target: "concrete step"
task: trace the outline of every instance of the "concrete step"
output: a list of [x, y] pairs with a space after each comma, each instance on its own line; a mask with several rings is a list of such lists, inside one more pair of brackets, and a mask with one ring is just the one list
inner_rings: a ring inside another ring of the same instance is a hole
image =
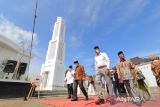
[[[60, 95], [67, 95], [67, 91], [65, 90], [60, 90], [62, 91], [58, 90], [53, 90], [55, 91], [40, 91], [39, 94], [40, 92], [40, 96], [47, 96]], [[33, 95], [33, 97], [37, 97], [38, 96], [38, 91], [35, 91]]]

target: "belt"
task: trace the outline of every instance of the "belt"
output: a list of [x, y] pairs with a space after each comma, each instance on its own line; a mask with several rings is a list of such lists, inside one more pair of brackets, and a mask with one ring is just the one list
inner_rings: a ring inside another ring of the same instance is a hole
[[102, 65], [104, 66], [97, 67], [100, 69], [107, 67], [107, 65]]

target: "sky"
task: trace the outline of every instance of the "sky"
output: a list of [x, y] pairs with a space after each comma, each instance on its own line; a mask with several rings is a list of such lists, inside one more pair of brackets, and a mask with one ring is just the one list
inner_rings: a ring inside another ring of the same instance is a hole
[[[93, 46], [99, 46], [102, 52], [106, 52], [111, 60], [111, 68], [117, 63], [118, 59], [117, 52], [121, 50], [124, 51], [127, 58], [131, 58], [137, 56], [141, 57], [145, 57], [154, 54], [159, 54], [160, 52], [160, 0], [38, 0], [37, 16], [35, 29], [33, 51], [34, 56], [31, 61], [31, 64], [29, 74], [40, 74], [41, 65], [44, 63], [49, 41], [52, 37], [52, 34], [55, 20], [59, 16], [64, 18], [66, 28], [65, 37], [65, 66], [67, 69], [69, 65], [73, 65], [73, 60], [78, 59], [81, 64], [84, 65], [87, 74], [93, 74], [96, 72], [91, 69], [90, 65], [94, 64], [94, 53]], [[35, 0], [0, 0], [0, 33], [13, 41], [18, 44], [22, 41], [26, 41], [26, 47], [30, 43], [32, 31], [33, 17], [35, 5]]]

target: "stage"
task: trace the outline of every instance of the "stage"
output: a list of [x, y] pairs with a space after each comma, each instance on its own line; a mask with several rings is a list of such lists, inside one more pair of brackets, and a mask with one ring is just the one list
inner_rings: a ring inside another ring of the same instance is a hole
[[13, 98], [19, 98], [27, 96], [28, 93], [30, 89], [31, 85], [32, 84], [28, 81], [16, 80], [0, 79], [0, 99]]

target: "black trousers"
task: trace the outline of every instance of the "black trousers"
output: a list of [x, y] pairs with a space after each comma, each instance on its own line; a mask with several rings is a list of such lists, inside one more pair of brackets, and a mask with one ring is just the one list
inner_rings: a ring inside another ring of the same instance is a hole
[[[120, 86], [119, 86], [119, 83], [116, 82], [115, 81], [112, 81], [113, 85], [114, 94], [115, 94], [115, 96], [118, 96], [118, 93], [119, 93], [119, 95], [121, 94], [121, 91], [120, 91]], [[117, 92], [119, 92], [117, 93]]]
[[73, 93], [73, 83], [69, 84], [67, 84], [68, 96], [68, 97], [72, 97]]
[[80, 88], [83, 93], [87, 98], [88, 96], [88, 95], [83, 85], [83, 80], [74, 80], [74, 84], [73, 88], [74, 86], [73, 91], [73, 98], [76, 99], [77, 99], [77, 90], [78, 84]]

